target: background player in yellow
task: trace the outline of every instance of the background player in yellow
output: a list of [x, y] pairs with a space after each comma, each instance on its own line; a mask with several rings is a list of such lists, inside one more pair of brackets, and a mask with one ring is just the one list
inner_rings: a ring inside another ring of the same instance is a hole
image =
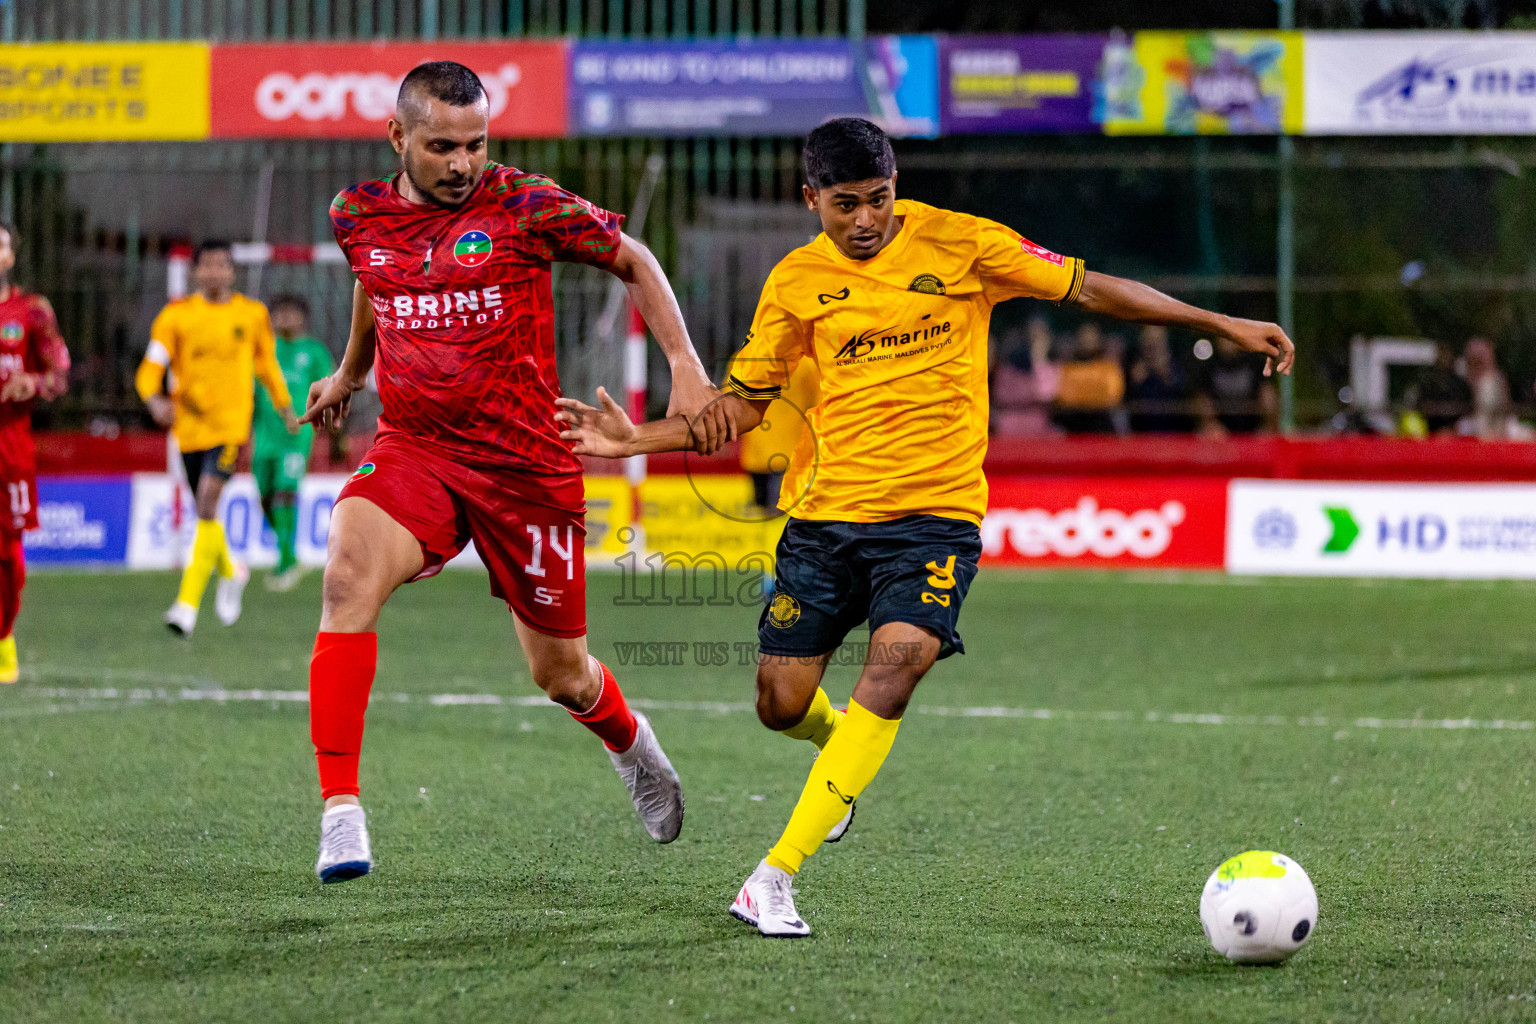
[[[938, 659], [964, 651], [956, 621], [981, 553], [979, 526], [988, 498], [982, 463], [987, 443], [987, 338], [992, 306], [1021, 296], [1077, 306], [1084, 311], [1149, 324], [1179, 325], [1225, 338], [1267, 357], [1266, 373], [1289, 373], [1295, 349], [1278, 325], [1229, 317], [1187, 305], [1140, 283], [1087, 271], [1080, 260], [1057, 255], [996, 222], [896, 198], [896, 160], [884, 132], [868, 121], [848, 117], [813, 130], [804, 149], [805, 201], [820, 217], [823, 233], [781, 261], [766, 281], [747, 343], [737, 356], [724, 401], [733, 431], [752, 430], [802, 358], [815, 360], [822, 395], [791, 458], [778, 506], [789, 515], [776, 555], [774, 598], [760, 616], [757, 709], [762, 723], [821, 750], [784, 833], [742, 887], [730, 911], [768, 936], [802, 936], [811, 930], [795, 911], [790, 880], [822, 842], [840, 840], [852, 818], [854, 801], [872, 780], [890, 749], [914, 688]], [[563, 434], [580, 454], [614, 457], [703, 446], [681, 416], [634, 426], [604, 390], [601, 410], [562, 398]], [[819, 686], [829, 657], [853, 628], [868, 620], [870, 649], [845, 715]]]
[[[223, 486], [235, 470], [239, 449], [249, 439], [252, 419], [254, 379], [260, 380], [289, 430], [299, 429], [281, 370], [275, 358], [273, 332], [265, 305], [233, 291], [236, 270], [229, 242], [207, 241], [195, 251], [192, 266], [194, 294], [168, 304], [155, 319], [148, 348], [136, 376], [136, 388], [158, 425], [171, 430], [181, 451], [188, 485], [195, 497], [198, 520], [192, 555], [185, 569], [177, 598], [164, 617], [169, 630], [184, 636], [192, 634], [209, 578], [216, 570], [220, 578], [215, 608], [222, 623], [232, 625], [239, 617], [249, 570], [231, 555], [216, 515]], [[161, 392], [167, 382], [169, 396]]]

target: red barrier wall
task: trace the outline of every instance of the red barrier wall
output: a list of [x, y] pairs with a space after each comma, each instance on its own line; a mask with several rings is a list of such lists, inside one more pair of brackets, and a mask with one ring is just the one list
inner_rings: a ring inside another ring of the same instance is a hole
[[[1314, 479], [1381, 481], [1536, 481], [1536, 444], [1439, 438], [1421, 441], [1368, 437], [1285, 439], [1277, 437], [1247, 437], [1213, 441], [1184, 436], [1138, 436], [1125, 438], [1091, 437], [1027, 439], [999, 438], [992, 441], [985, 468], [992, 477], [1170, 477]], [[166, 464], [164, 435], [151, 432], [127, 432], [110, 441], [83, 433], [38, 434], [38, 469], [42, 474], [92, 474], [163, 470]], [[735, 445], [708, 459], [676, 452], [648, 457], [650, 473], [739, 473]], [[622, 464], [604, 460], [584, 460], [589, 472], [600, 475], [622, 473]]]

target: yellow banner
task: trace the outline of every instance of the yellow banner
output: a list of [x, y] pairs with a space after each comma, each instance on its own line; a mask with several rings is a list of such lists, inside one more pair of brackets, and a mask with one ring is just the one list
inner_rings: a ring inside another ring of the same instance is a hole
[[[648, 477], [641, 485], [641, 522], [645, 551], [677, 559], [679, 565], [714, 567], [732, 575], [771, 567], [773, 554], [786, 520], [778, 514], [771, 518], [754, 504], [751, 478], [745, 475], [660, 475]], [[585, 480], [587, 541], [586, 556], [589, 567], [614, 568], [635, 539], [629, 486], [623, 477], [586, 476]]]
[[1201, 32], [1137, 31], [1130, 47], [1112, 45], [1106, 49], [1103, 70], [1106, 134], [1299, 134], [1303, 128], [1303, 44], [1300, 32]]
[[39, 141], [194, 140], [208, 138], [210, 122], [210, 47], [204, 42], [173, 42], [165, 43], [103, 43], [0, 45], [0, 141]]

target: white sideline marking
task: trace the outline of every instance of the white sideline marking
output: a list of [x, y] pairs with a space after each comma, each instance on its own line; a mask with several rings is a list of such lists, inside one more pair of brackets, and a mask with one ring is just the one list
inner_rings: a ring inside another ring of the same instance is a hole
[[[912, 706], [913, 714], [941, 717], [1152, 723], [1177, 725], [1475, 731], [1532, 731], [1536, 726], [1532, 721], [1510, 719], [1341, 717], [1110, 711], [1052, 710], [994, 706]], [[76, 702], [72, 705], [51, 704], [43, 708], [0, 709], [0, 719], [87, 709], [90, 702], [101, 708], [126, 704], [194, 702], [308, 703], [307, 690], [227, 689], [216, 685], [115, 688], [36, 688], [28, 686], [9, 691], [16, 696]], [[374, 692], [370, 702], [429, 705], [435, 707], [489, 706], [560, 709], [559, 705], [540, 695], [458, 694], [411, 694]], [[642, 710], [697, 712], [720, 714], [749, 713], [755, 711], [752, 702], [680, 701], [633, 698], [628, 703]], [[63, 675], [81, 679], [86, 673], [40, 665], [28, 674]], [[151, 681], [153, 673], [124, 673], [140, 681]], [[165, 682], [179, 681], [189, 677], [163, 676]]]

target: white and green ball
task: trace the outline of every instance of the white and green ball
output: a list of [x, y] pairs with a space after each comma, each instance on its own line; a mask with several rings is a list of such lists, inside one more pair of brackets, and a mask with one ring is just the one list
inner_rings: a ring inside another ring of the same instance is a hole
[[1215, 870], [1206, 883], [1200, 902], [1200, 918], [1205, 934], [1217, 952], [1236, 963], [1279, 963], [1294, 954], [1315, 932], [1318, 914], [1317, 893], [1308, 875], [1297, 862], [1281, 854], [1268, 851], [1250, 851], [1228, 859]]

